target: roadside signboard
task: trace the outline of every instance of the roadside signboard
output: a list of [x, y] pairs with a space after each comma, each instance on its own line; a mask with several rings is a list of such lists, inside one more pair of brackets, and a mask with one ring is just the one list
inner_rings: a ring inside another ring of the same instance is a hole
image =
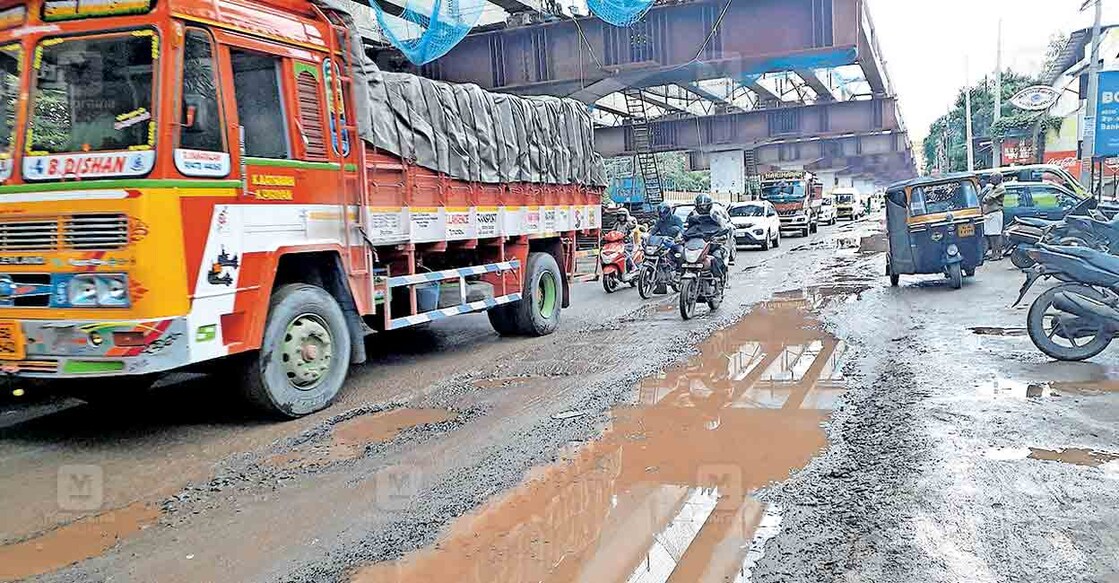
[[1055, 104], [1060, 95], [1057, 91], [1048, 86], [1040, 85], [1035, 85], [1021, 90], [1010, 99], [1011, 104], [1020, 109], [1031, 111], [1043, 111], [1048, 109]]
[[1095, 127], [1095, 146], [1094, 157], [1112, 157], [1119, 156], [1119, 71], [1105, 71], [1100, 73], [1099, 80], [1098, 106]]

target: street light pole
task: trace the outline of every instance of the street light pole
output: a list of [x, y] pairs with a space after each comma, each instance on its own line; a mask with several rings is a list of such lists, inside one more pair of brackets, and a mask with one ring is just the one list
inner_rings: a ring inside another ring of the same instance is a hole
[[[1092, 46], [1089, 67], [1089, 84], [1087, 100], [1087, 107], [1084, 119], [1084, 134], [1080, 180], [1082, 184], [1090, 185], [1095, 148], [1095, 134], [1098, 103], [1099, 73], [1099, 58], [1101, 38], [1102, 0], [1094, 0], [1095, 6], [1095, 13], [1092, 37]], [[1093, 0], [1088, 0], [1081, 6], [1083, 10]]]
[[[993, 123], [997, 124], [1001, 118], [1002, 96], [1002, 83], [1001, 79], [1002, 59], [1002, 19], [1000, 17], [998, 24], [996, 58], [995, 84], [994, 99]], [[997, 138], [993, 140], [992, 166], [997, 168], [1002, 166], [1002, 140]]]

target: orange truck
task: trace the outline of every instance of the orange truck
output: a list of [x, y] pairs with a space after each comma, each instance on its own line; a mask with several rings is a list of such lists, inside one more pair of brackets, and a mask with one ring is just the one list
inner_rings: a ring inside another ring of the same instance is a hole
[[473, 312], [488, 312], [493, 327], [502, 335], [545, 335], [554, 331], [569, 300], [577, 237], [597, 235], [604, 181], [586, 109], [567, 101], [488, 94], [474, 86], [455, 86], [378, 71], [365, 55], [346, 11], [300, 0], [0, 0], [0, 370], [7, 375], [47, 379], [88, 399], [117, 399], [147, 388], [167, 370], [219, 370], [263, 411], [281, 417], [296, 417], [326, 408], [337, 395], [351, 366], [366, 361], [364, 336]]

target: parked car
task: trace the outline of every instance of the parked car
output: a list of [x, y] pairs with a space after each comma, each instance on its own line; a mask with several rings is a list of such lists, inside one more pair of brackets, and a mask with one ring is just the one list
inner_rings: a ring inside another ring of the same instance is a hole
[[[688, 217], [694, 210], [694, 204], [690, 203], [685, 203], [673, 206], [673, 213], [686, 223]], [[713, 206], [712, 212], [721, 216], [722, 220], [728, 224], [732, 223], [730, 215], [726, 206], [719, 202], [715, 202]], [[728, 245], [729, 249], [729, 264], [736, 264], [737, 252], [737, 245]]]
[[1004, 225], [1010, 225], [1016, 218], [1023, 217], [1040, 218], [1048, 220], [1062, 220], [1068, 212], [1083, 200], [1065, 187], [1049, 182], [1005, 182], [1007, 192], [1004, 202]]
[[834, 194], [824, 194], [821, 203], [819, 211], [819, 224], [834, 225], [838, 222], [838, 214], [836, 200]]
[[771, 247], [778, 247], [780, 243], [780, 219], [776, 210], [771, 203], [763, 201], [733, 203], [728, 210], [731, 222], [735, 228], [734, 234], [736, 246], [760, 246], [762, 250], [767, 250]]

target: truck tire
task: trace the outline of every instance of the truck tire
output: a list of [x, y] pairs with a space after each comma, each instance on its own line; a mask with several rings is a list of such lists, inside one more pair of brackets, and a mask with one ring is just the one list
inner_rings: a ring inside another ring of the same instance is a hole
[[534, 252], [529, 254], [526, 265], [522, 300], [510, 305], [517, 333], [527, 336], [544, 336], [553, 333], [559, 326], [563, 288], [563, 274], [553, 256], [542, 252]]
[[256, 409], [272, 417], [293, 419], [324, 409], [335, 399], [347, 376], [351, 355], [351, 338], [343, 311], [333, 296], [319, 286], [297, 283], [282, 286], [272, 294], [261, 349], [244, 364], [242, 386], [246, 400]]
[[522, 300], [493, 308], [488, 313], [491, 324], [496, 332], [503, 336], [544, 336], [552, 333], [558, 328], [562, 301], [561, 297], [563, 282], [563, 276], [555, 259], [548, 253], [534, 252], [529, 254], [525, 270], [524, 288], [522, 292]]
[[513, 305], [509, 304], [503, 304], [490, 309], [487, 314], [492, 327], [500, 336], [515, 336], [518, 332], [512, 310]]

